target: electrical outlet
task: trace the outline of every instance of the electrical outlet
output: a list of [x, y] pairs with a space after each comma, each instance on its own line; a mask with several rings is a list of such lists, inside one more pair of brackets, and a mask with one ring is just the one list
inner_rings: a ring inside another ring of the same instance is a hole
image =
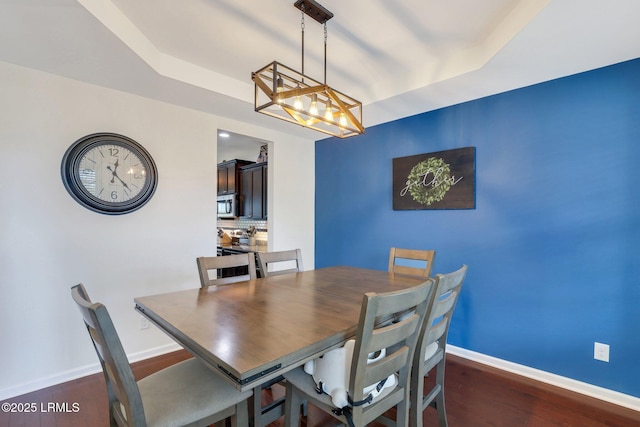
[[148, 329], [150, 326], [149, 320], [146, 318], [142, 316], [140, 316], [139, 321], [139, 329], [141, 330]]
[[607, 344], [600, 343], [595, 341], [594, 346], [594, 359], [606, 362], [609, 362], [609, 358], [610, 346]]

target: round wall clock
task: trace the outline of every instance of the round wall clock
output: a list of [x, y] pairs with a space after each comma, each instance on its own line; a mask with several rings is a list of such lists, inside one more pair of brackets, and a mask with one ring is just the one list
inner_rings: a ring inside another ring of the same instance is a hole
[[71, 145], [64, 155], [61, 166], [62, 179], [66, 189], [75, 200], [85, 207], [96, 212], [111, 215], [125, 214], [137, 210], [149, 201], [155, 191], [158, 179], [156, 166], [150, 154], [137, 142], [127, 137], [112, 133], [95, 133], [81, 138]]

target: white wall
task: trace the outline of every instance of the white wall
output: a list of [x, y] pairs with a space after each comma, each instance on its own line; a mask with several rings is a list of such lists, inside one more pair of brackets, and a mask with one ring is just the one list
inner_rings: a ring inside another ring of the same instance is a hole
[[[307, 268], [313, 268], [314, 143], [265, 129], [0, 62], [0, 232], [0, 343], [0, 400], [98, 370], [97, 359], [79, 314], [70, 297], [70, 286], [83, 282], [94, 299], [107, 305], [130, 359], [145, 357], [173, 348], [176, 344], [153, 327], [142, 331], [138, 330], [139, 318], [133, 308], [133, 297], [199, 286], [195, 263], [196, 256], [215, 253], [216, 130], [220, 128], [273, 141], [274, 160], [270, 167], [269, 189], [273, 195], [270, 210], [271, 248], [302, 247]], [[77, 139], [87, 134], [101, 131], [121, 133], [141, 143], [153, 156], [159, 170], [159, 185], [151, 201], [140, 210], [127, 215], [115, 216], [100, 215], [83, 208], [67, 194], [60, 177], [60, 163], [65, 150]]]

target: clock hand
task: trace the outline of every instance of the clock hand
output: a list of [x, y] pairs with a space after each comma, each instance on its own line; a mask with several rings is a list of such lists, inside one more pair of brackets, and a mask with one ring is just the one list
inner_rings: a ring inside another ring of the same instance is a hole
[[114, 173], [114, 177], [116, 178], [120, 181], [124, 188], [127, 188], [125, 189], [129, 190], [129, 188], [127, 184], [123, 181], [122, 180], [118, 175]]
[[112, 178], [111, 183], [114, 183], [116, 176], [122, 183], [122, 180], [117, 176], [117, 172], [116, 172], [119, 165], [119, 159], [116, 159], [116, 162], [114, 163], [114, 167], [113, 171], [108, 165], [107, 167], [112, 173]]
[[112, 170], [110, 166], [108, 164], [106, 168], [112, 173], [112, 178], [110, 182], [113, 183], [115, 182], [115, 175], [116, 177], [115, 169]]
[[107, 166], [107, 169], [112, 172], [112, 176], [111, 183], [114, 183], [116, 178], [120, 181], [124, 188], [127, 188], [125, 189], [130, 190], [128, 186], [117, 174], [116, 170], [118, 166], [118, 161], [116, 161], [116, 163], [114, 165], [114, 169], [110, 169], [112, 168], [109, 166]]

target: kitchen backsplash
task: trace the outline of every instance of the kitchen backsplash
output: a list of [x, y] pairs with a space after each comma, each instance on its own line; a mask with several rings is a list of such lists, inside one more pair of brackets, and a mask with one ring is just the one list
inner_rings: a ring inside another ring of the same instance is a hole
[[257, 231], [255, 236], [257, 240], [262, 240], [266, 241], [268, 238], [268, 226], [266, 220], [254, 220], [243, 218], [236, 219], [218, 219], [217, 223], [217, 227], [226, 230], [239, 230], [237, 229], [245, 230], [251, 226], [255, 227]]

